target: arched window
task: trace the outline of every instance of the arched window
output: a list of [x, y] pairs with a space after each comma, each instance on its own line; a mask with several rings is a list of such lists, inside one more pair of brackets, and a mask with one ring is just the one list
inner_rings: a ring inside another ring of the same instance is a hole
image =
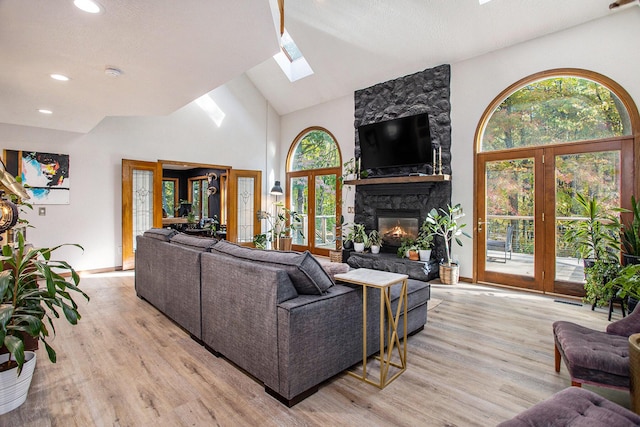
[[631, 134], [631, 124], [628, 110], [618, 96], [603, 84], [587, 78], [574, 76], [555, 76], [527, 83], [510, 94], [493, 110], [483, 132], [480, 151], [490, 151], [601, 139], [622, 136]]
[[338, 189], [342, 162], [338, 143], [329, 131], [320, 127], [311, 127], [301, 132], [292, 143], [287, 160], [287, 207], [302, 215], [304, 232], [293, 236], [294, 249], [299, 250], [307, 249], [314, 253], [328, 255], [330, 250], [336, 250], [340, 235], [337, 219], [341, 217], [341, 195]]
[[627, 206], [634, 191], [637, 142], [634, 138], [640, 126], [637, 107], [626, 91], [613, 80], [594, 72], [576, 69], [548, 70], [525, 78], [506, 88], [486, 109], [476, 131], [476, 203], [477, 235], [476, 267], [478, 281], [511, 285], [539, 291], [583, 296], [584, 269], [575, 247], [564, 236], [566, 230], [586, 216], [576, 200], [578, 194], [596, 198], [603, 209], [613, 214], [616, 208]]

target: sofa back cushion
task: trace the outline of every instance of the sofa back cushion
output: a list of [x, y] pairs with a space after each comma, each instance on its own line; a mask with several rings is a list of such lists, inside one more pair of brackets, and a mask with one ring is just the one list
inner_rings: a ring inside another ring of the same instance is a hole
[[302, 253], [270, 250], [261, 250], [237, 245], [223, 240], [218, 243], [211, 251], [246, 260], [248, 261], [272, 265], [286, 270], [298, 294], [305, 295], [321, 295], [334, 284], [333, 280], [326, 272], [315, 258], [307, 251]]
[[187, 247], [191, 249], [202, 251], [206, 251], [213, 247], [217, 242], [217, 240], [209, 238], [203, 237], [192, 236], [180, 233], [178, 233], [171, 237], [170, 240], [171, 243]]
[[177, 234], [177, 231], [172, 229], [158, 228], [152, 228], [146, 231], [142, 234], [146, 237], [169, 242], [170, 238]]

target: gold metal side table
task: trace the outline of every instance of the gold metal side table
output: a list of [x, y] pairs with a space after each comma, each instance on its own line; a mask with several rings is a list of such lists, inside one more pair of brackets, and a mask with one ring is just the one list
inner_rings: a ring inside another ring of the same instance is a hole
[[[363, 308], [363, 358], [362, 375], [350, 371], [349, 374], [363, 381], [376, 386], [382, 389], [405, 371], [407, 366], [407, 286], [407, 275], [369, 269], [361, 268], [342, 274], [334, 275], [337, 280], [362, 286], [363, 290], [362, 296]], [[380, 289], [380, 323], [379, 327], [380, 339], [380, 351], [377, 357], [380, 363], [379, 383], [368, 378], [367, 367], [367, 288]], [[395, 314], [393, 312], [391, 305], [391, 287], [401, 282], [401, 290]], [[398, 327], [401, 314], [403, 314], [403, 332], [402, 345], [398, 334]], [[400, 369], [391, 376], [388, 375], [391, 366]], [[393, 362], [394, 349], [397, 349], [399, 362]], [[385, 352], [385, 333], [388, 345]], [[385, 319], [389, 320], [385, 328]]]

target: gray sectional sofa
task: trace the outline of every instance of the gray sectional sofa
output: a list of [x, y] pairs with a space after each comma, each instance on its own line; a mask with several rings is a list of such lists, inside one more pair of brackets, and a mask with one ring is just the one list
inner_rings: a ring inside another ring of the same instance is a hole
[[[362, 291], [360, 287], [335, 283], [329, 272], [309, 253], [266, 251], [239, 246], [225, 241], [189, 236], [166, 229], [152, 229], [137, 237], [135, 284], [137, 295], [153, 305], [180, 326], [217, 356], [221, 355], [264, 384], [266, 391], [288, 406], [295, 404], [317, 390], [322, 382], [360, 362], [362, 358]], [[427, 317], [427, 302], [430, 297], [429, 283], [410, 280], [407, 321], [408, 335], [424, 328]], [[368, 350], [370, 355], [379, 350], [378, 326], [379, 300], [376, 292], [368, 297]], [[398, 300], [399, 286], [392, 288], [392, 300]]]

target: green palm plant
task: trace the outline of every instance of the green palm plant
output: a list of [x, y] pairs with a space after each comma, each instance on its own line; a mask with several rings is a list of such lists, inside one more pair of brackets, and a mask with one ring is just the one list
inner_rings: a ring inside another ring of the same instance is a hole
[[44, 344], [50, 361], [55, 363], [57, 358], [56, 353], [47, 340], [51, 334], [55, 335], [54, 318], [60, 318], [60, 310], [69, 323], [75, 325], [81, 317], [76, 303], [73, 299], [72, 293], [78, 293], [89, 300], [89, 296], [79, 289], [79, 275], [67, 262], [51, 260], [52, 253], [63, 246], [75, 246], [83, 249], [78, 245], [61, 245], [51, 248], [27, 248], [22, 233], [17, 232], [17, 247], [3, 246], [0, 259], [3, 269], [0, 273], [0, 347], [5, 346], [10, 354], [8, 361], [0, 366], [0, 371], [9, 369], [17, 364], [19, 374], [25, 361], [25, 337], [29, 336], [39, 339]]
[[620, 222], [617, 216], [605, 213], [596, 196], [589, 197], [582, 194], [577, 194], [575, 199], [578, 204], [582, 218], [570, 221], [564, 235], [565, 241], [574, 246], [583, 259], [588, 259], [618, 262], [620, 247], [619, 238]]
[[[625, 254], [634, 257], [640, 257], [640, 201], [636, 200], [634, 195], [631, 198], [631, 208], [632, 218], [630, 222], [624, 224], [622, 228], [621, 235], [622, 244]], [[625, 212], [629, 211], [623, 210]]]

